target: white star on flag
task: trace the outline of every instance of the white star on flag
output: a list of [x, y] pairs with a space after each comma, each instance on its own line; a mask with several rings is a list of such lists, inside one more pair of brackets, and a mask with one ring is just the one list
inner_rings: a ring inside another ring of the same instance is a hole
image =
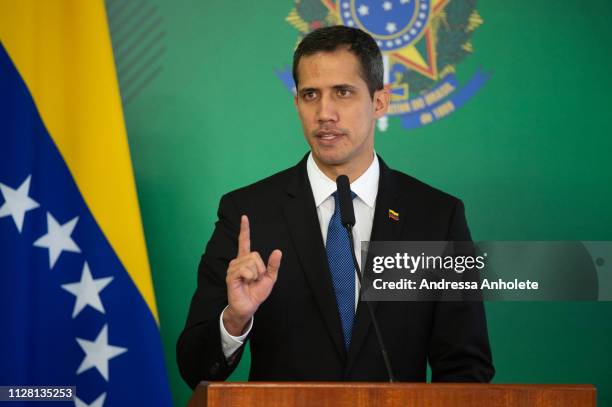
[[11, 216], [20, 234], [21, 233], [26, 212], [39, 207], [38, 203], [29, 197], [29, 191], [31, 178], [30, 174], [21, 185], [16, 190], [11, 188], [4, 184], [0, 183], [0, 192], [5, 200], [4, 204], [0, 207], [0, 218], [4, 217]]
[[385, 11], [388, 11], [392, 9], [392, 3], [389, 1], [385, 1], [382, 6]]
[[78, 216], [61, 226], [52, 215], [47, 211], [47, 223], [48, 233], [44, 235], [34, 242], [34, 246], [49, 249], [49, 258], [50, 268], [52, 269], [60, 255], [64, 251], [79, 253], [81, 252], [79, 248], [71, 237], [71, 235], [78, 221]]
[[125, 348], [114, 346], [108, 344], [108, 326], [105, 324], [95, 340], [91, 341], [80, 338], [75, 339], [86, 354], [76, 373], [79, 374], [93, 367], [95, 367], [107, 382], [109, 380], [108, 363], [110, 359], [112, 359], [122, 354], [128, 350]]
[[396, 25], [396, 24], [392, 22], [388, 22], [390, 23], [387, 23], [385, 29], [390, 33], [392, 33], [396, 31], [397, 30]]
[[73, 311], [72, 318], [74, 318], [88, 305], [104, 314], [105, 310], [98, 294], [113, 280], [113, 277], [108, 277], [97, 279], [93, 279], [91, 272], [87, 263], [85, 261], [80, 282], [76, 283], [63, 284], [61, 287], [65, 290], [76, 296], [76, 299]]
[[369, 7], [365, 5], [360, 5], [358, 9], [358, 13], [362, 16], [368, 15], [369, 13]]
[[102, 393], [99, 397], [90, 404], [87, 404], [77, 397], [75, 395], [75, 407], [103, 407], [104, 402], [106, 397], [106, 393]]

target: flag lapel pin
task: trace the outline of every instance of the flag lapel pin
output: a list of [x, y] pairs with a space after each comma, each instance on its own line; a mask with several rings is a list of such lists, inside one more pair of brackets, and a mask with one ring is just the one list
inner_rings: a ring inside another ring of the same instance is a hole
[[389, 209], [388, 214], [389, 214], [389, 218], [395, 221], [399, 221], [399, 212], [397, 212], [391, 209]]

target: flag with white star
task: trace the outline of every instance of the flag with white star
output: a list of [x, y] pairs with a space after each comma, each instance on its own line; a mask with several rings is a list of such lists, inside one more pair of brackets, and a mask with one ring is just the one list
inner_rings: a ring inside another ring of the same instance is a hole
[[0, 385], [76, 386], [75, 398], [70, 404], [80, 406], [146, 405], [172, 405], [163, 357], [156, 307], [130, 159], [103, 1], [69, 2], [24, 1], [0, 3], [0, 203]]

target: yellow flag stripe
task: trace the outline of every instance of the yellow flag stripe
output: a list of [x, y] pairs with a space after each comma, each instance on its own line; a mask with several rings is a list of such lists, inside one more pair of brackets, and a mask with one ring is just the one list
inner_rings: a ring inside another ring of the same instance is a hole
[[144, 298], [156, 320], [158, 318], [133, 174], [104, 3], [100, 0], [68, 0], [54, 1], [18, 0], [0, 0], [0, 39], [31, 93], [44, 123], [65, 161], [85, 201], [101, 229]]

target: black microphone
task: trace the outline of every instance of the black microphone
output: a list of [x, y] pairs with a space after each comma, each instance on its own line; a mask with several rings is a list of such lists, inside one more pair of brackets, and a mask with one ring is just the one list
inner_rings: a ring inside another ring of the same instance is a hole
[[[336, 178], [337, 188], [337, 196], [339, 203], [341, 222], [346, 229], [348, 234], [351, 252], [357, 277], [361, 288], [363, 288], [363, 284], [360, 267], [355, 254], [352, 229], [355, 223], [355, 218], [353, 202], [349, 180], [346, 175], [341, 175]], [[393, 374], [381, 333], [371, 305], [369, 301], [364, 301], [369, 312], [387, 372], [389, 378], [389, 382], [396, 382], [395, 378]]]
[[339, 200], [339, 204], [341, 219], [341, 223], [346, 227], [353, 227], [355, 223], [355, 218], [353, 202], [351, 194], [349, 178], [345, 175], [338, 176], [336, 181], [337, 185], [337, 195]]

